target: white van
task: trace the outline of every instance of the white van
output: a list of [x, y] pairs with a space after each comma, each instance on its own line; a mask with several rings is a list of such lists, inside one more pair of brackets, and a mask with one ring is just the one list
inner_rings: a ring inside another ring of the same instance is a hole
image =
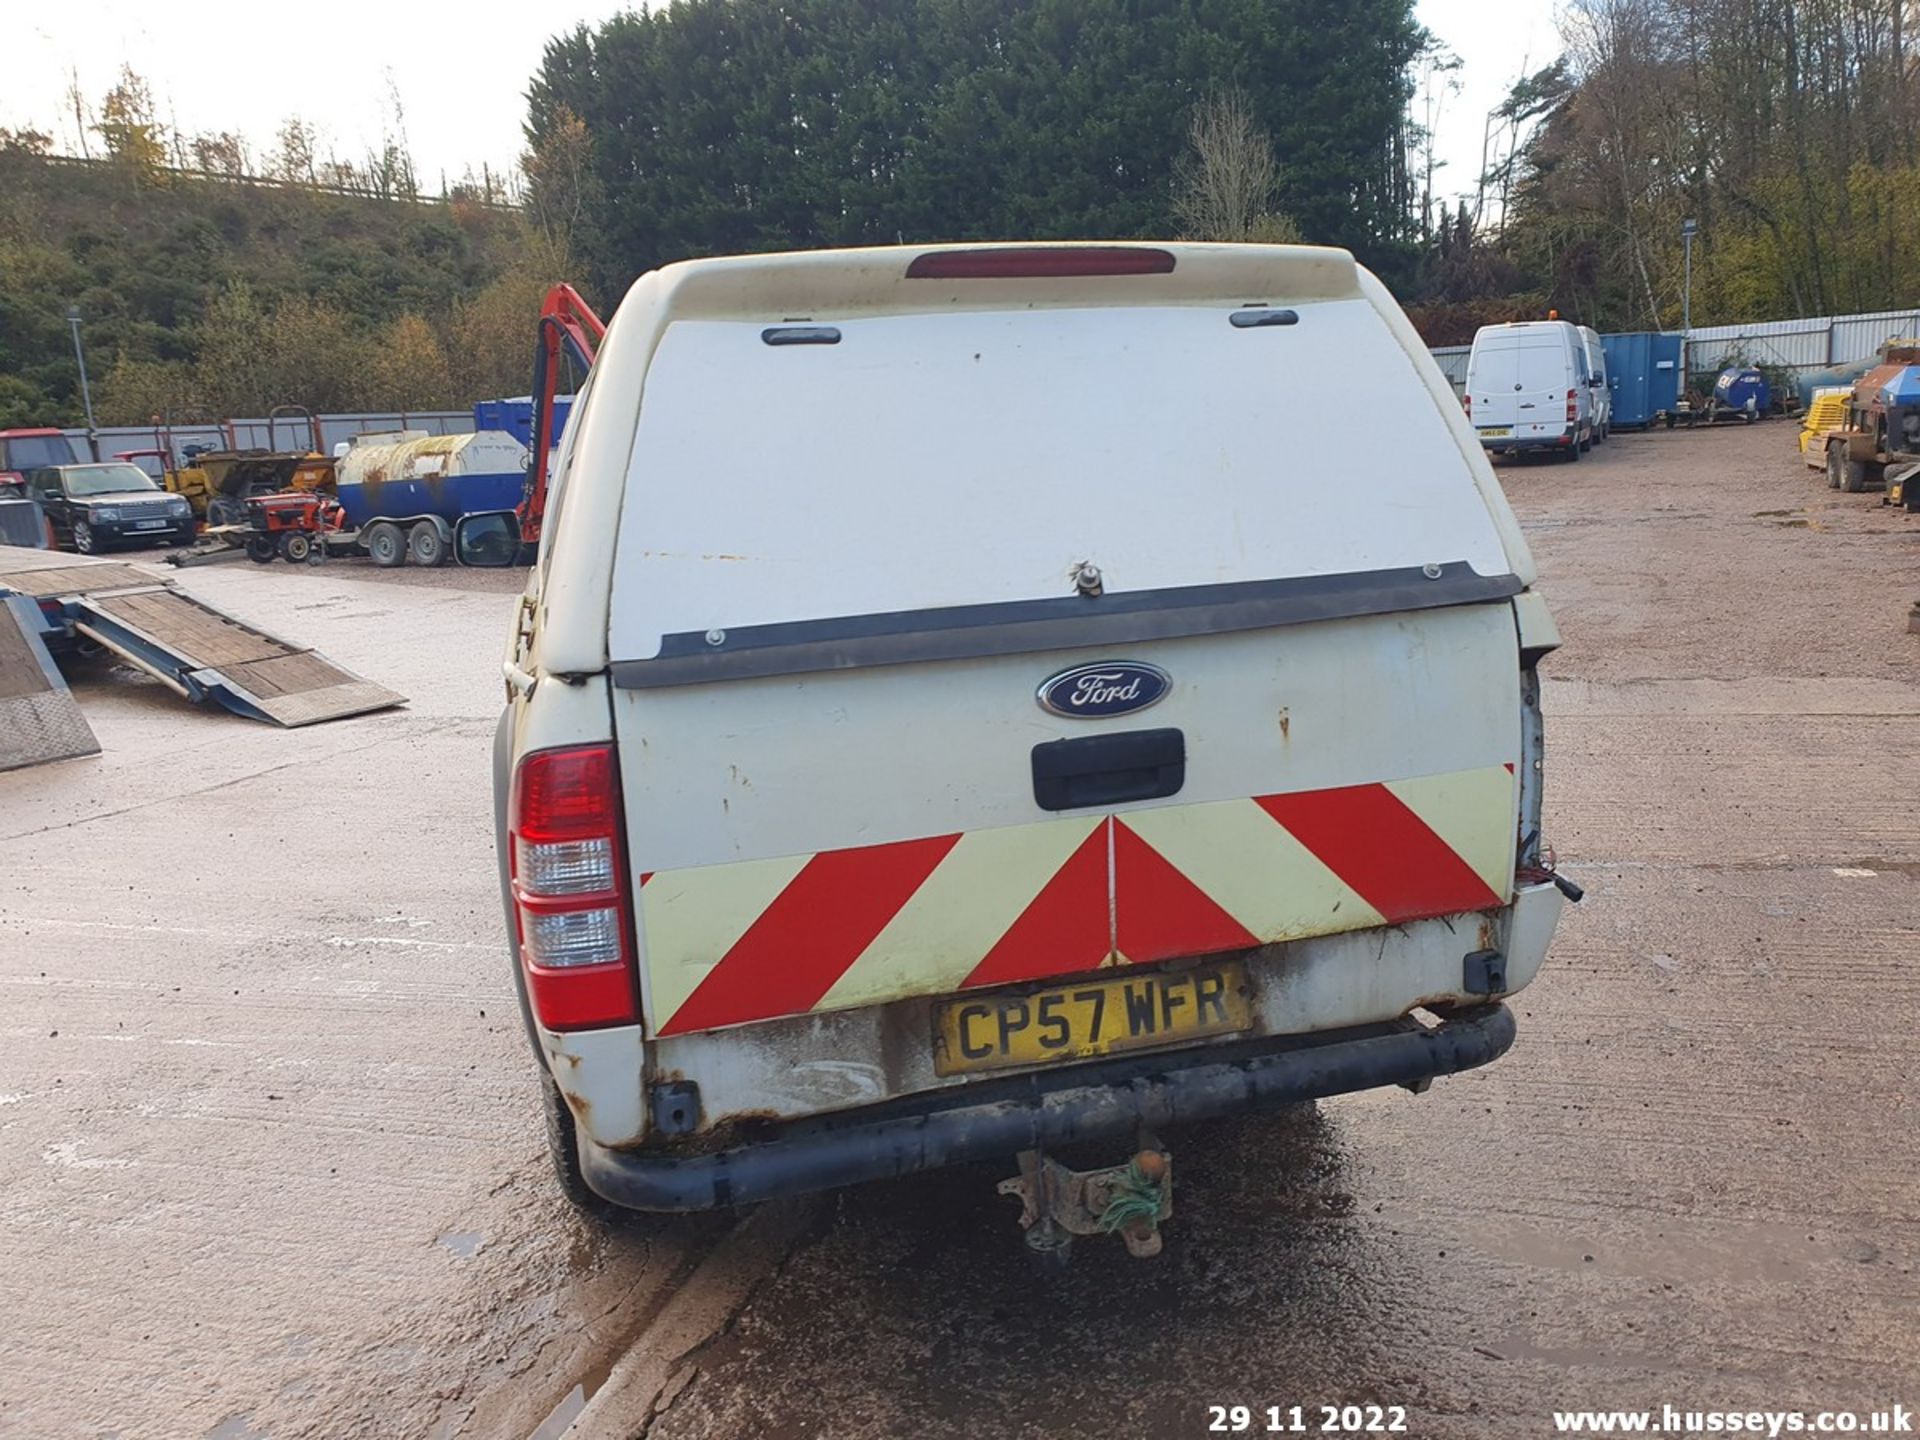
[[1611, 389], [1603, 342], [1598, 332], [1591, 327], [1582, 326], [1578, 328], [1583, 344], [1591, 410], [1590, 421], [1593, 444], [1603, 443], [1610, 436], [1611, 406]]
[[1533, 450], [1554, 451], [1574, 462], [1593, 444], [1593, 405], [1585, 343], [1578, 329], [1562, 320], [1487, 325], [1476, 332], [1469, 358], [1465, 404], [1483, 448], [1496, 453], [1513, 454]]
[[[1260, 246], [1063, 244], [883, 249], [690, 261], [641, 276], [618, 309], [563, 439], [539, 551], [504, 659], [510, 701], [496, 738], [496, 814], [513, 968], [546, 1087], [555, 1160], [575, 1200], [662, 1211], [726, 1206], [987, 1157], [1040, 1152], [1244, 1109], [1439, 1076], [1494, 1060], [1515, 1037], [1505, 998], [1534, 979], [1570, 885], [1548, 872], [1540, 839], [1542, 736], [1535, 663], [1558, 644], [1522, 535], [1445, 381], [1388, 292], [1344, 251]], [[1394, 447], [1349, 447], [1333, 480], [1287, 437], [1348, 405], [1355, 375], [1398, 420]], [[457, 547], [468, 563], [505, 563], [511, 516], [463, 521]]]

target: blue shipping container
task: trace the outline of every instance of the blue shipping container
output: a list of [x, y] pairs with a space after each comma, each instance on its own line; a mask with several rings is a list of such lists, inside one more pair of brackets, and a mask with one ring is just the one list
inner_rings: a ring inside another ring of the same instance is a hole
[[1680, 399], [1682, 336], [1676, 333], [1642, 332], [1605, 335], [1602, 340], [1612, 398], [1611, 426], [1618, 429], [1645, 428], [1661, 414], [1673, 414]]
[[[511, 434], [524, 446], [531, 447], [532, 415], [532, 397], [523, 397], [477, 402], [474, 407], [474, 423], [476, 431], [497, 430]], [[554, 404], [554, 436], [556, 443], [566, 424], [572, 403], [573, 396], [556, 396]]]

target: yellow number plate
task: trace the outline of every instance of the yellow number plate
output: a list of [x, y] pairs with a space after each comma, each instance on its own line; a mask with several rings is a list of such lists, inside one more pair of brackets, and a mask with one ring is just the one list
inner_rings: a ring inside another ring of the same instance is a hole
[[1251, 993], [1241, 964], [1222, 964], [1172, 972], [1094, 979], [1022, 996], [994, 995], [948, 1002], [938, 1011], [935, 1068], [942, 1075], [1088, 1057], [1240, 1031], [1252, 1027]]
[[1495, 438], [1510, 437], [1512, 433], [1511, 427], [1484, 427], [1479, 430], [1480, 437]]

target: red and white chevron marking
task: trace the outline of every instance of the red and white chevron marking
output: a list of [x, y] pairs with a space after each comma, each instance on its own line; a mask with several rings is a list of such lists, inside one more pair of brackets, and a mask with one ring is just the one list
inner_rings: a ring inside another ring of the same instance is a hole
[[1512, 771], [1498, 766], [1412, 779], [1087, 817], [648, 875], [642, 881], [640, 915], [651, 1019], [659, 1034], [684, 1033], [780, 1016], [1208, 953], [1499, 906], [1510, 897], [1517, 799]]

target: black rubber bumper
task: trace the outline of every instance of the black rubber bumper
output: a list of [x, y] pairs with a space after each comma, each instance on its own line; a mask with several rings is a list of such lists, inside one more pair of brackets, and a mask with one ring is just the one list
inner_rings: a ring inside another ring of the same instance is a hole
[[1141, 1127], [1154, 1131], [1258, 1108], [1428, 1079], [1485, 1065], [1511, 1048], [1517, 1027], [1509, 1009], [1498, 1003], [1456, 1013], [1436, 1027], [1340, 1034], [1308, 1041], [1287, 1037], [1177, 1055], [1142, 1056], [968, 1086], [878, 1108], [789, 1126], [764, 1140], [703, 1155], [671, 1156], [599, 1147], [581, 1139], [581, 1167], [589, 1187], [611, 1202], [644, 1211], [697, 1211], [828, 1189], [1080, 1141], [1133, 1135]]

